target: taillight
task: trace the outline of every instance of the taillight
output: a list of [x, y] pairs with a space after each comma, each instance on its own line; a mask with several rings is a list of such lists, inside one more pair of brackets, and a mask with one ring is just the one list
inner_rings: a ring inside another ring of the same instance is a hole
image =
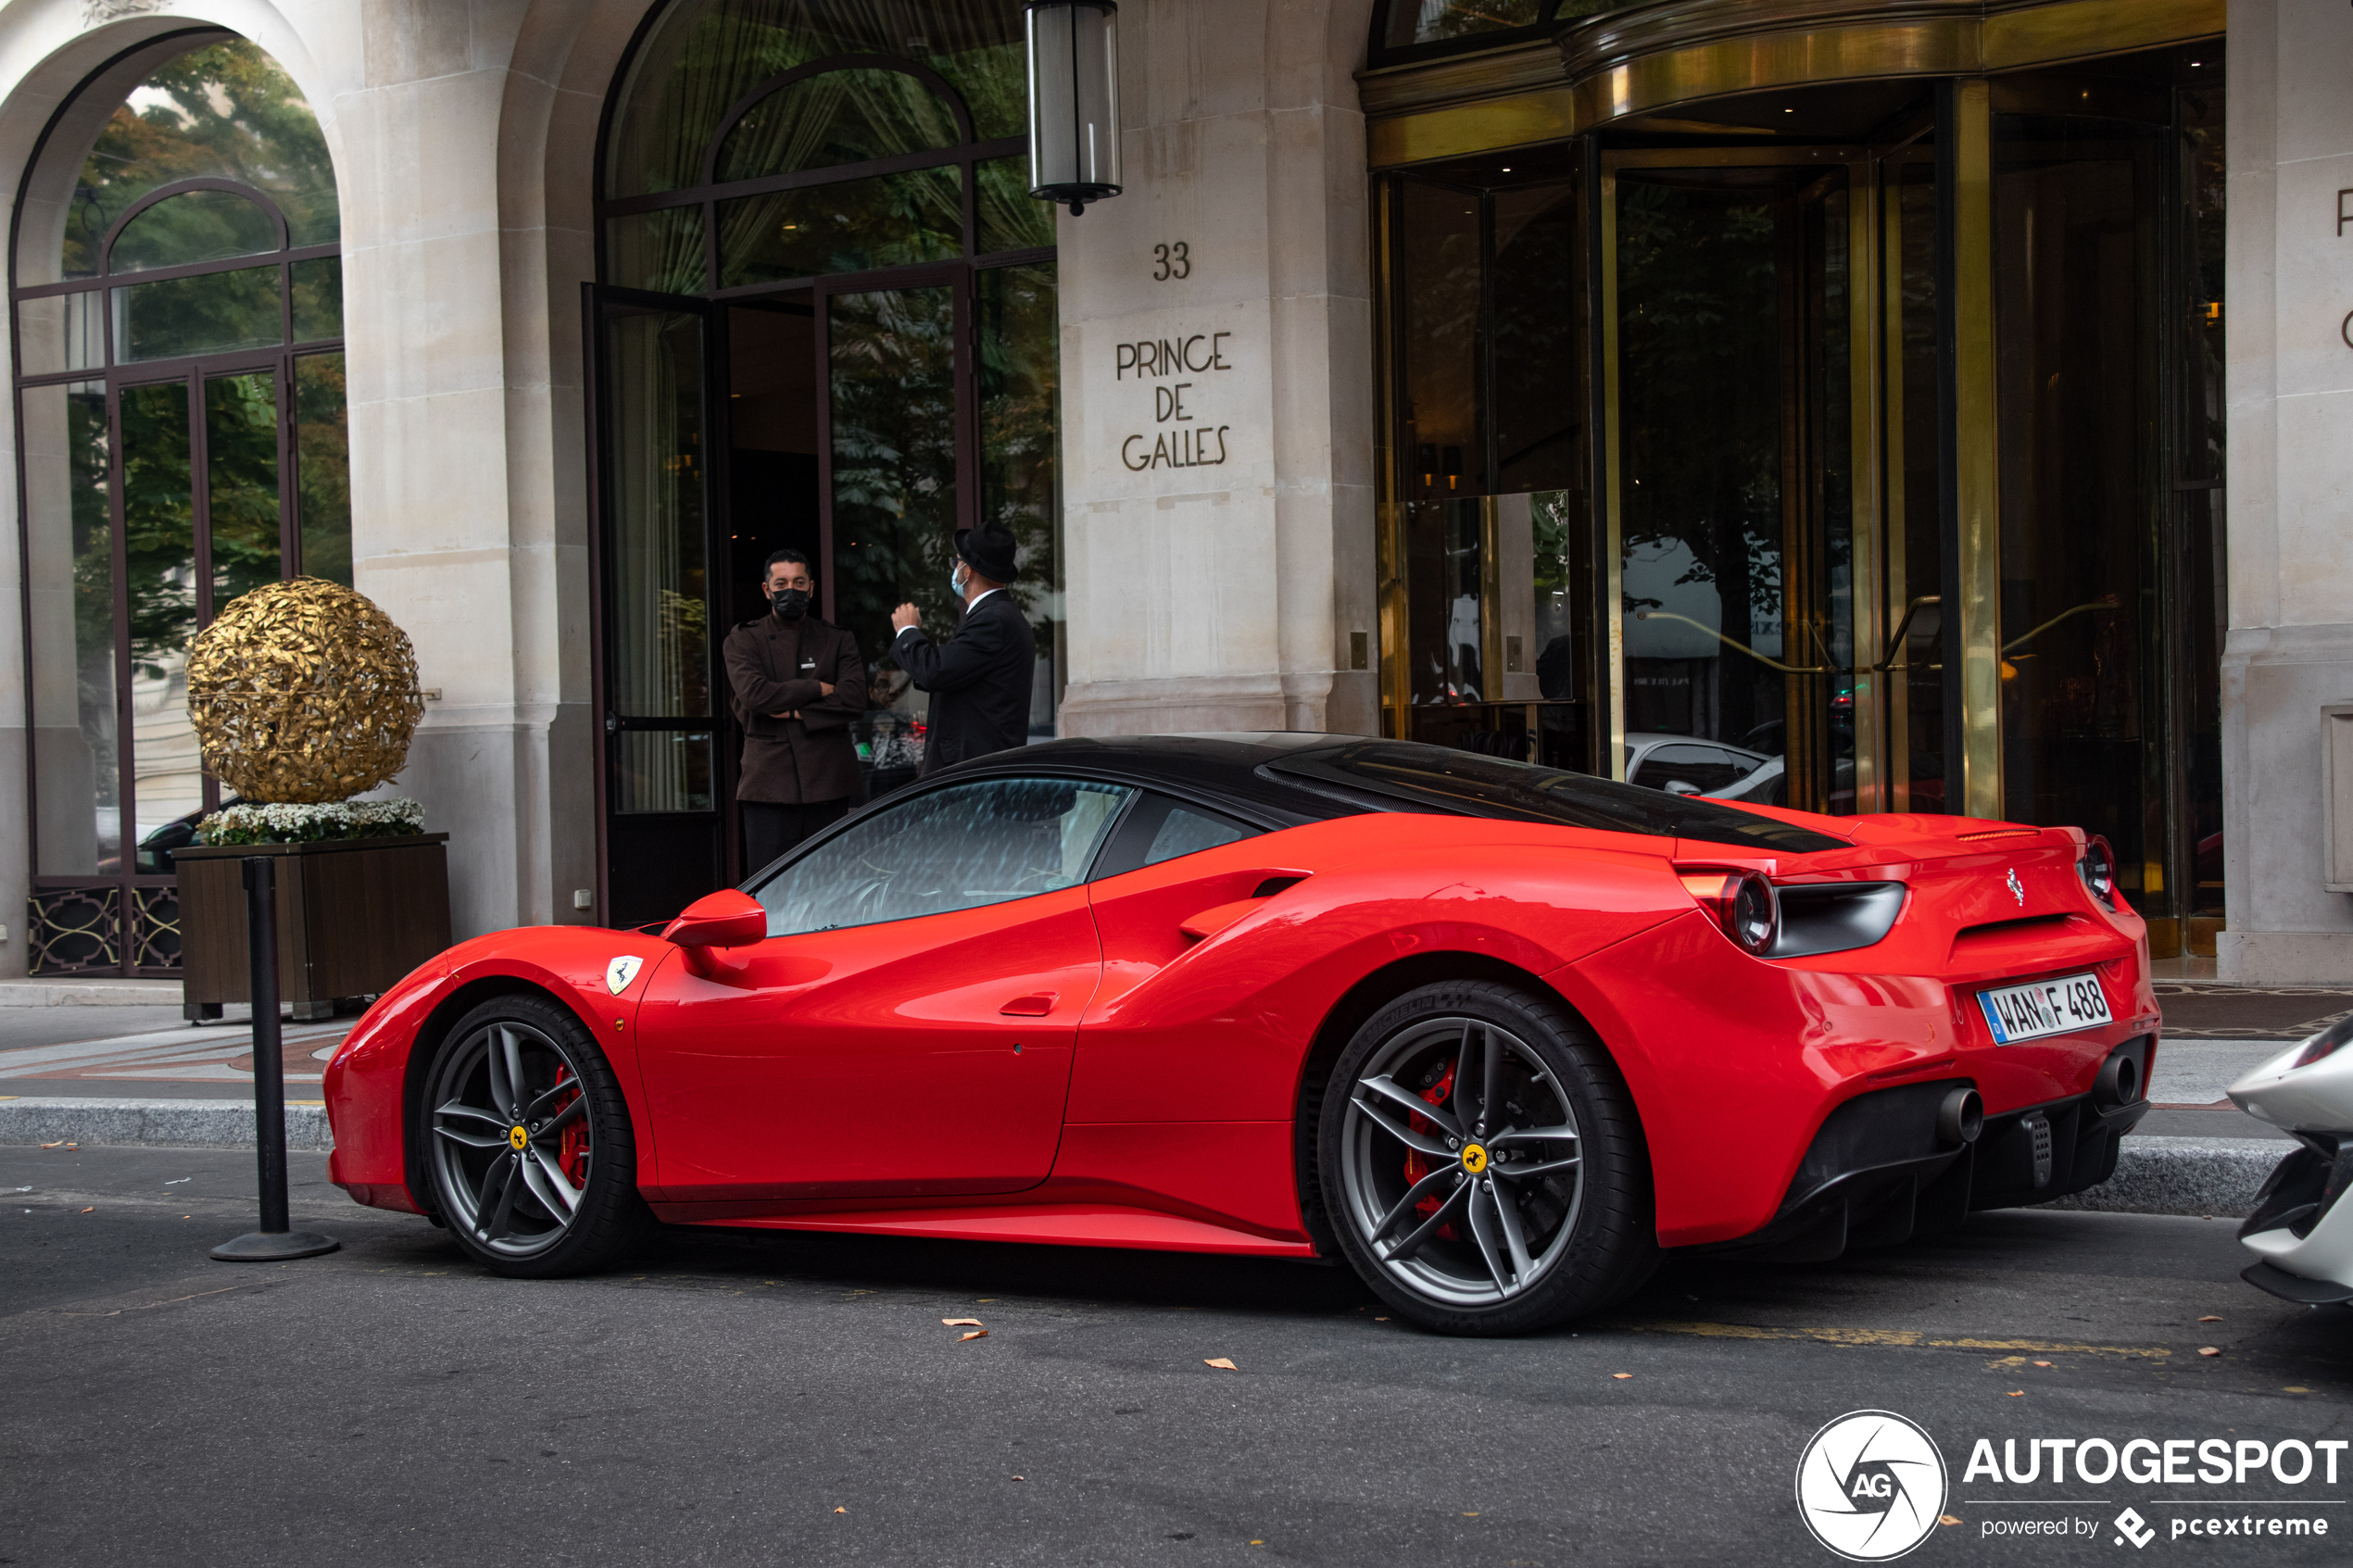
[[2334, 1054], [2353, 1037], [2353, 1017], [2339, 1021], [2308, 1039], [2293, 1065], [2298, 1068], [2310, 1065]]
[[1761, 955], [1772, 947], [1780, 935], [1780, 919], [1779, 898], [1772, 882], [1752, 871], [1682, 872], [1680, 879], [1694, 899], [1710, 911], [1729, 938], [1749, 954]]
[[2078, 863], [2080, 872], [2088, 889], [2104, 907], [2111, 910], [2117, 909], [2113, 856], [2109, 846], [2103, 836], [2095, 834], [2088, 837]]

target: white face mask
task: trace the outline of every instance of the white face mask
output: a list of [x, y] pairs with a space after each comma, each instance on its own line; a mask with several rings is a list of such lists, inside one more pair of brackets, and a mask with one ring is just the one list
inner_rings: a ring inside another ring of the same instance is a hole
[[959, 561], [951, 566], [950, 585], [951, 596], [961, 601], [963, 597], [969, 582], [963, 563]]

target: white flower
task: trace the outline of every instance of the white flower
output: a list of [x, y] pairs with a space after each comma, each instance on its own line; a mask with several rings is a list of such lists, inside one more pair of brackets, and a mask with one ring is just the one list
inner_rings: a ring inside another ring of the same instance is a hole
[[399, 836], [422, 832], [423, 808], [412, 799], [396, 799], [321, 804], [248, 803], [229, 807], [206, 818], [200, 825], [198, 841], [205, 844], [289, 843], [363, 837]]

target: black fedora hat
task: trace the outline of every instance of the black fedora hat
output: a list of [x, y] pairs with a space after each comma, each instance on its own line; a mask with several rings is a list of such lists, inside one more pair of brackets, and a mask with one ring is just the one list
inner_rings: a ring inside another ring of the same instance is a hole
[[1016, 542], [1011, 532], [1000, 522], [990, 521], [976, 529], [959, 530], [954, 537], [957, 555], [978, 574], [996, 583], [1010, 583], [1017, 576]]

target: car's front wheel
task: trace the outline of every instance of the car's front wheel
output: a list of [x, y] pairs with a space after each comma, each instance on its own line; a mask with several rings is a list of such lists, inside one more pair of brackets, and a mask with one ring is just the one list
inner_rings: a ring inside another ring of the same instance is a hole
[[495, 997], [472, 1010], [447, 1032], [427, 1073], [423, 1150], [438, 1213], [463, 1250], [502, 1274], [551, 1278], [609, 1264], [642, 1236], [651, 1219], [635, 1187], [635, 1154], [627, 1108], [608, 1062], [575, 1017], [549, 1000], [521, 995]]
[[1637, 1288], [1658, 1263], [1646, 1150], [1630, 1096], [1609, 1057], [1556, 1001], [1504, 984], [1469, 981], [1428, 985], [1396, 998], [1367, 1020], [1340, 1055], [1323, 1101], [1317, 1173], [1340, 1248], [1365, 1280], [1403, 1315], [1438, 1332], [1479, 1336], [1527, 1332], [1605, 1308]]

